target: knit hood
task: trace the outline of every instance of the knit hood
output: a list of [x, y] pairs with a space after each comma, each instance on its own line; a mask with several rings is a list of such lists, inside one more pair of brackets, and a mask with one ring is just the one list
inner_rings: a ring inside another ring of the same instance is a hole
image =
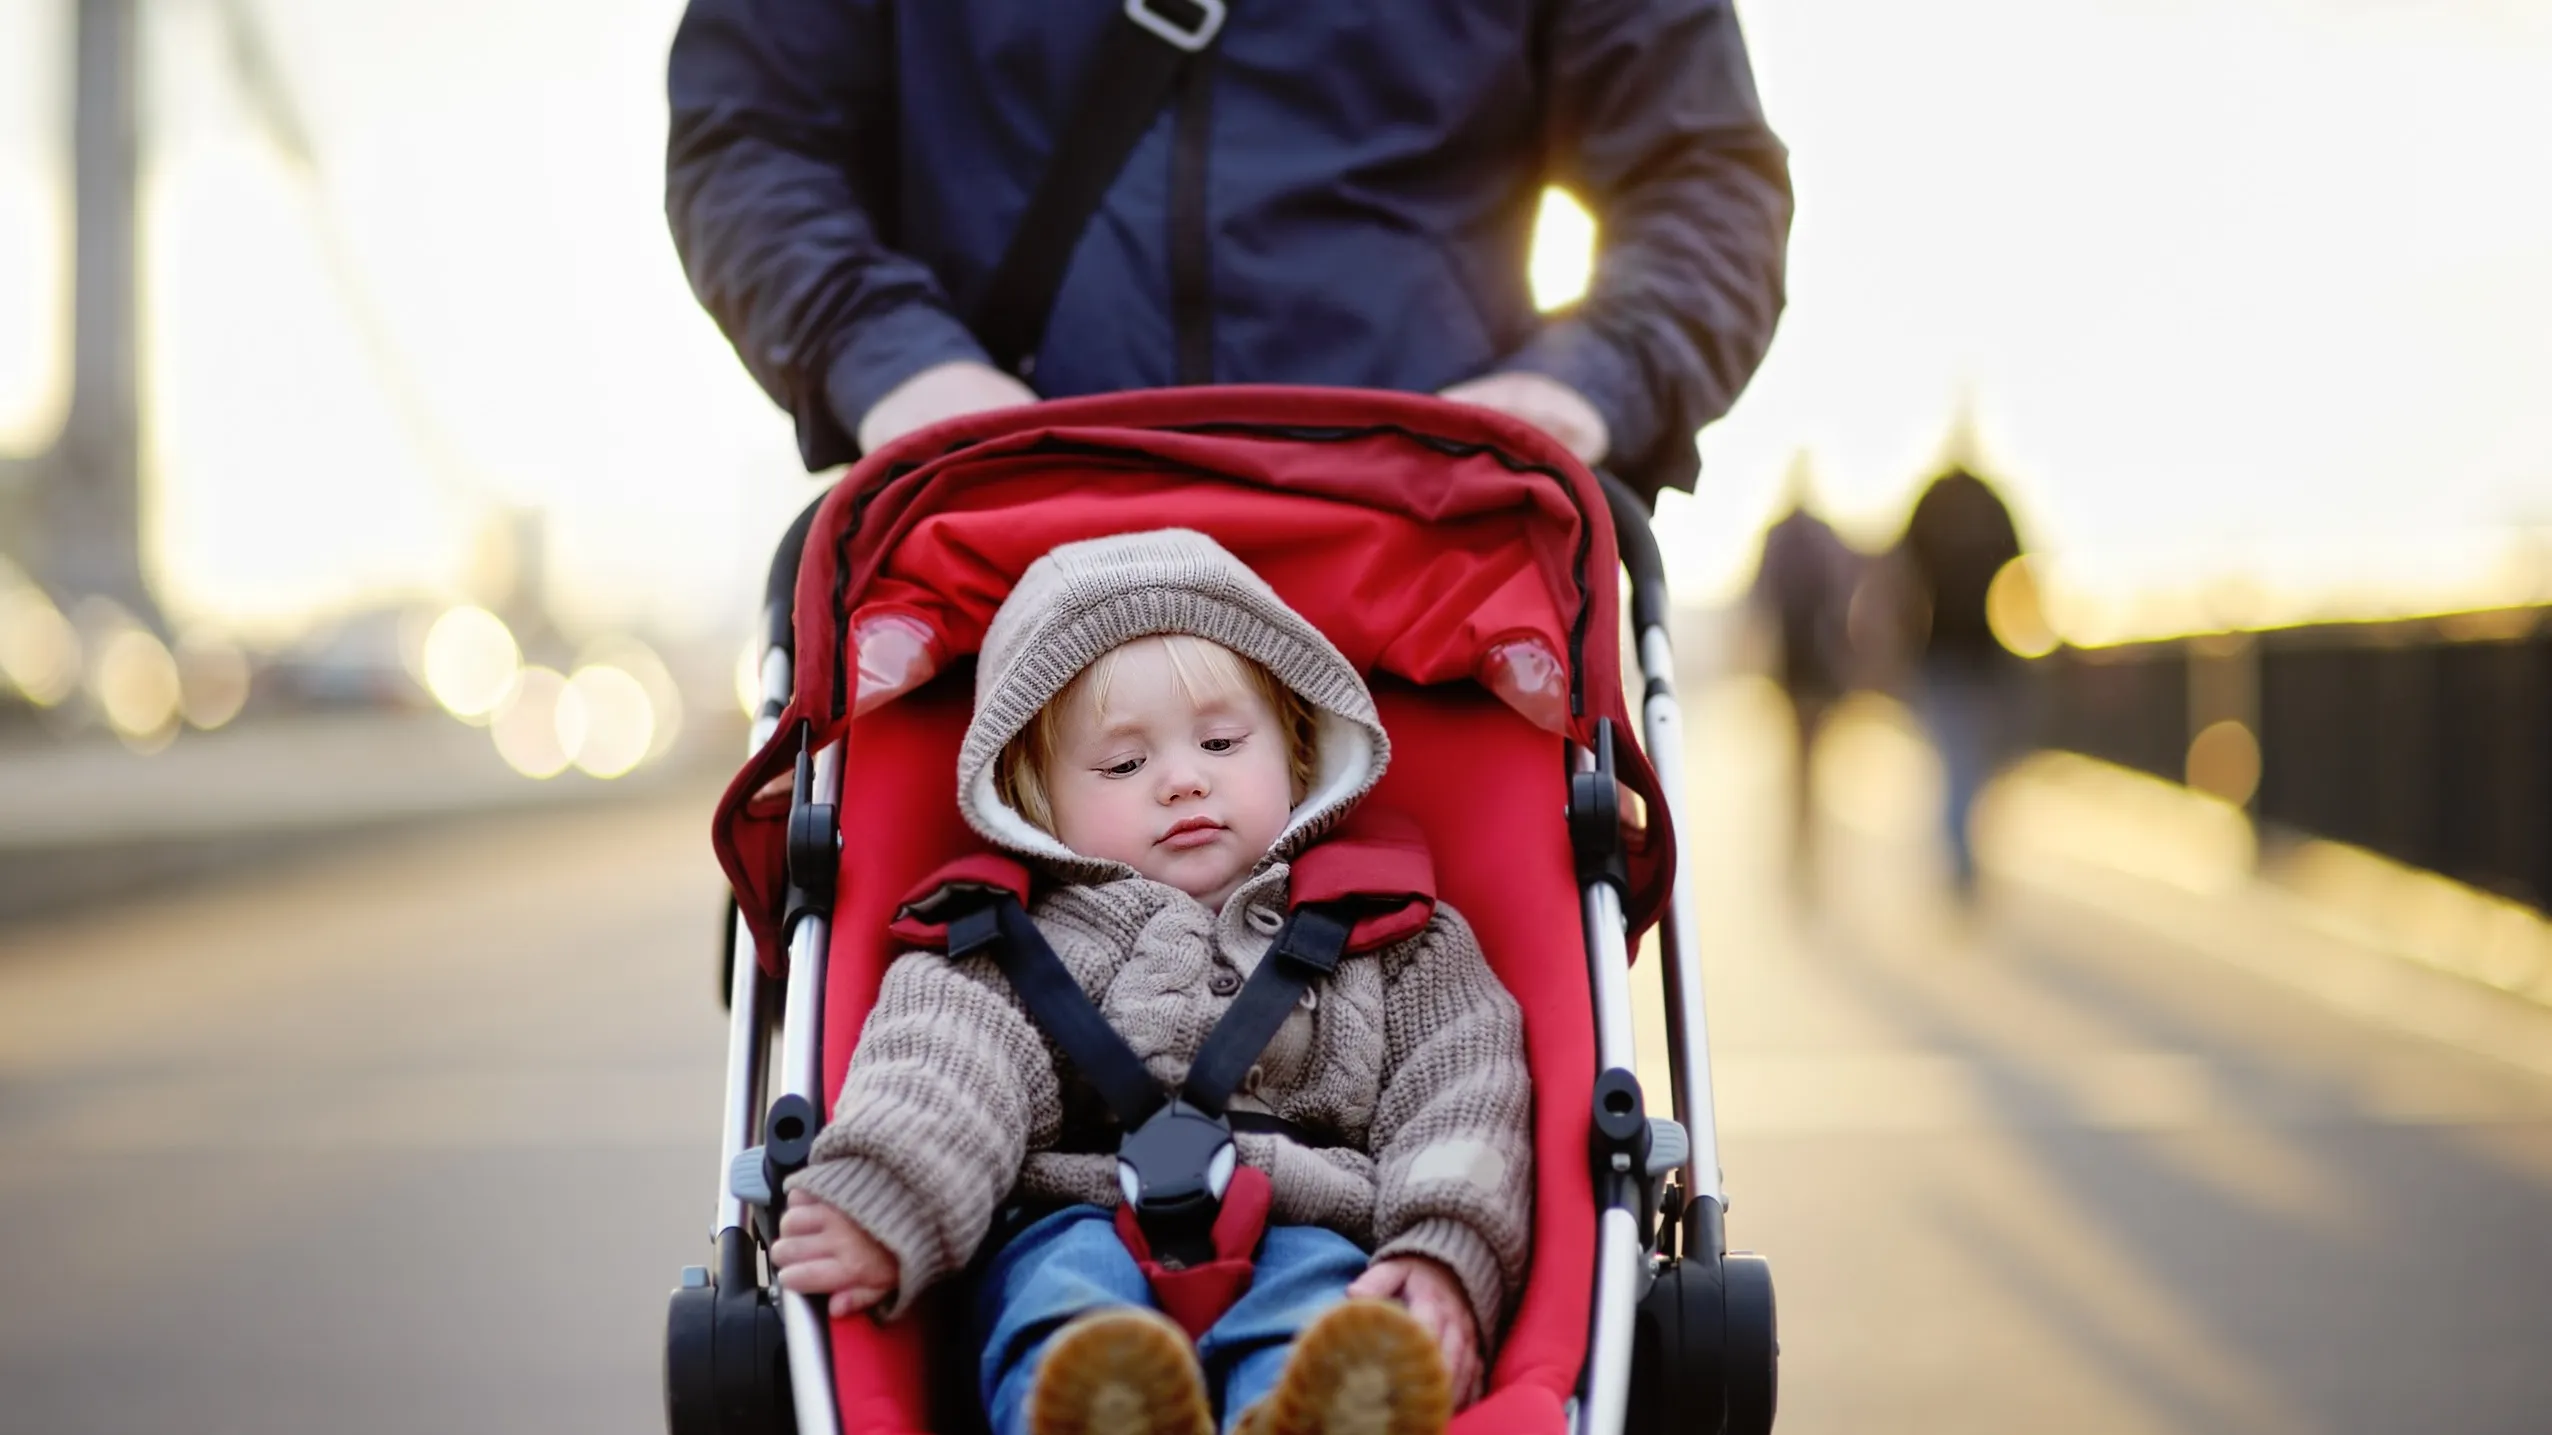
[[1263, 862], [1292, 860], [1378, 782], [1388, 761], [1388, 742], [1367, 687], [1341, 652], [1279, 598], [1261, 578], [1211, 538], [1190, 530], [1166, 529], [1062, 544], [1030, 564], [989, 625], [978, 660], [974, 711], [958, 759], [958, 806], [970, 826], [987, 841], [1078, 882], [1108, 881], [1133, 874], [1124, 863], [1076, 854], [1004, 802], [996, 790], [998, 759], [1006, 746], [1093, 661], [1130, 640], [1159, 634], [1185, 634], [1211, 641], [1258, 663], [1310, 705], [1316, 714], [1316, 759], [1309, 790]]

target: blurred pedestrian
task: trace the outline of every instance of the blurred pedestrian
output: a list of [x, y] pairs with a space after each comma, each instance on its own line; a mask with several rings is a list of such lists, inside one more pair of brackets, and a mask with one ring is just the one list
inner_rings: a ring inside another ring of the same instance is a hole
[[[1784, 299], [1784, 256], [1791, 206], [1785, 151], [1765, 123], [1730, 0], [1478, 0], [1438, 6], [1161, 0], [692, 0], [671, 48], [667, 213], [692, 285], [757, 379], [795, 418], [804, 461], [822, 469], [940, 419], [1048, 397], [1201, 382], [1346, 385], [1444, 393], [1530, 421], [1650, 493], [1693, 483], [1696, 430], [1725, 412], [1763, 357]], [[1600, 237], [1588, 296], [1558, 316], [1536, 312], [1525, 266], [1544, 185], [1565, 185], [1594, 212]]]
[[1795, 738], [1791, 804], [1793, 875], [1803, 895], [1813, 887], [1814, 873], [1813, 750], [1829, 712], [1853, 681], [1848, 608], [1861, 579], [1861, 558], [1814, 509], [1811, 468], [1804, 453], [1791, 465], [1784, 497], [1784, 512], [1765, 533], [1748, 604], [1767, 644], [1772, 674], [1789, 700]]
[[1962, 464], [1954, 464], [1925, 486], [1890, 557], [1901, 608], [1901, 626], [1913, 649], [1916, 702], [1942, 763], [1944, 782], [1943, 825], [1955, 888], [1962, 897], [1972, 895], [1977, 877], [1969, 822], [1975, 797], [2011, 751], [2020, 733], [2021, 673], [2018, 661], [1994, 633], [1987, 598], [1996, 577], [2024, 551], [2009, 508], [1989, 484]]

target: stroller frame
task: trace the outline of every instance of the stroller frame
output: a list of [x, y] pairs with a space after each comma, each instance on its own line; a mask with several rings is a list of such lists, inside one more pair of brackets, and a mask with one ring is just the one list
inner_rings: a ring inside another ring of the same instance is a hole
[[[1608, 722], [1594, 751], [1574, 743], [1569, 825], [1578, 845], [1582, 910], [1597, 1031], [1593, 1161], [1599, 1211], [1594, 1294], [1586, 1359], [1568, 1412], [1571, 1435], [1680, 1431], [1757, 1435], [1772, 1428], [1777, 1388], [1775, 1311], [1768, 1263], [1728, 1251], [1692, 877], [1679, 862], [1659, 932], [1673, 1119], [1650, 1120], [1638, 1079], [1623, 894], [1605, 872], [1621, 828]], [[764, 1254], [775, 1235], [778, 1183], [803, 1163], [821, 1122], [825, 970], [831, 937], [829, 875], [840, 846], [841, 743], [799, 754], [790, 809], [786, 981], [774, 983], [751, 956], [753, 938], [730, 900], [725, 966], [730, 1027], [719, 1175], [711, 1232], [715, 1265], [685, 1267], [669, 1307], [665, 1377], [671, 1435], [838, 1435], [830, 1344], [823, 1306], [768, 1279]], [[1641, 499], [1618, 479], [1599, 473], [1631, 589], [1630, 624], [1642, 677], [1641, 736], [1677, 830], [1689, 832], [1664, 566]], [[760, 705], [752, 728], [752, 751], [774, 738], [795, 679], [792, 612], [800, 556], [818, 508], [810, 503], [783, 539], [770, 571], [763, 614]]]

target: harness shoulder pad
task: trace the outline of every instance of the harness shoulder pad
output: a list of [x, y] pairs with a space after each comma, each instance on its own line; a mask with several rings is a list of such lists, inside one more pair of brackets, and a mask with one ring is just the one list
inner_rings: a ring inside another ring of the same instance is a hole
[[946, 950], [956, 957], [981, 946], [989, 937], [989, 929], [977, 930], [991, 915], [994, 899], [1006, 894], [1026, 906], [1032, 885], [1030, 871], [1017, 860], [986, 850], [944, 864], [916, 885], [903, 901], [889, 927], [890, 935], [915, 947]]
[[1419, 826], [1404, 815], [1367, 805], [1358, 809], [1330, 835], [1294, 859], [1289, 875], [1289, 904], [1298, 915], [1305, 908], [1324, 907], [1353, 918], [1344, 950], [1364, 954], [1416, 935], [1427, 926], [1438, 898], [1431, 852]]

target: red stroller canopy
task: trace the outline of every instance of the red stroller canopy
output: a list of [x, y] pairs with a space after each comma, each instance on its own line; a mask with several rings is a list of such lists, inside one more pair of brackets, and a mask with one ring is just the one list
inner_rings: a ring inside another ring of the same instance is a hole
[[1616, 723], [1619, 776], [1645, 803], [1647, 831], [1631, 843], [1626, 907], [1636, 932], [1654, 922], [1667, 901], [1674, 851], [1667, 811], [1626, 709], [1621, 680], [1618, 557], [1604, 493], [1593, 476], [1538, 430], [1484, 410], [1425, 397], [1357, 391], [1257, 387], [1180, 389], [1069, 400], [963, 418], [913, 435], [853, 467], [820, 504], [802, 552], [794, 603], [794, 693], [773, 740], [747, 763], [718, 806], [714, 842], [769, 970], [780, 967], [779, 928], [786, 896], [784, 804], [749, 799], [796, 757], [802, 730], [817, 747], [845, 736], [862, 681], [855, 632], [896, 627], [937, 668], [974, 653], [993, 613], [1028, 564], [1059, 542], [1172, 525], [1206, 532], [1251, 566], [1362, 670], [1428, 685], [1480, 678], [1535, 646], [1557, 664], [1538, 717], [1591, 748], [1598, 719]]

